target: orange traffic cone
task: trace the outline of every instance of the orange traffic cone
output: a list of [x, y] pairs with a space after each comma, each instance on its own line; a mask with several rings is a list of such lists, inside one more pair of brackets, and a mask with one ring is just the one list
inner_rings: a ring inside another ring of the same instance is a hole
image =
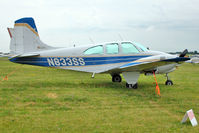
[[3, 81], [8, 80], [8, 76], [6, 75], [3, 80]]

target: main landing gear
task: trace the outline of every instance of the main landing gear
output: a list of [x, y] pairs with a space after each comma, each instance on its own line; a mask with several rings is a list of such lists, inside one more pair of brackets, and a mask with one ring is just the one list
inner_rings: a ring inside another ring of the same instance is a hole
[[112, 77], [112, 82], [121, 82], [122, 80], [121, 76], [118, 74], [114, 74]]
[[168, 73], [166, 74], [167, 80], [165, 83], [165, 85], [172, 86], [173, 84], [172, 80], [169, 79]]
[[[138, 85], [137, 81], [140, 74], [141, 73], [135, 72], [125, 72], [123, 73], [122, 73], [127, 82], [126, 83], [126, 88], [128, 88], [137, 89], [138, 87]], [[121, 74], [113, 74], [112, 77], [112, 82], [121, 82], [122, 80], [122, 79], [120, 75]], [[167, 81], [166, 79], [165, 85], [172, 86], [173, 84], [172, 80], [169, 79], [168, 73], [166, 73]]]
[[[115, 74], [113, 75], [112, 76], [112, 82], [121, 82], [122, 80], [121, 76], [119, 74]], [[126, 83], [126, 88], [130, 88], [137, 89], [138, 88], [138, 84], [137, 83], [133, 84], [130, 84]], [[137, 81], [137, 80], [136, 79], [136, 81]]]
[[137, 83], [140, 73], [138, 72], [124, 72], [122, 73], [127, 83], [126, 84], [126, 88], [130, 88], [131, 90], [131, 88], [136, 89], [138, 88], [138, 84]]
[[130, 84], [126, 83], [126, 88], [130, 88], [137, 89], [138, 88], [138, 84], [137, 83], [135, 84]]

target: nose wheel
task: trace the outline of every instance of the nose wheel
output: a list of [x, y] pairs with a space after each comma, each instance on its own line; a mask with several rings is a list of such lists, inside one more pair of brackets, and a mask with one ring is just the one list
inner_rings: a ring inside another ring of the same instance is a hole
[[165, 83], [165, 85], [172, 86], [173, 84], [173, 82], [171, 80], [167, 80]]
[[170, 80], [168, 74], [166, 74], [167, 80], [165, 83], [165, 85], [172, 86], [173, 84], [172, 80]]

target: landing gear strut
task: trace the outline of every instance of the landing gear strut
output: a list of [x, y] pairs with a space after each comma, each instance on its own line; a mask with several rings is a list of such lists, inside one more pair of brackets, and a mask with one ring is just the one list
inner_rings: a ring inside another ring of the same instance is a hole
[[118, 74], [114, 74], [112, 77], [112, 82], [121, 82], [122, 80], [121, 76]]
[[172, 86], [173, 84], [172, 80], [169, 79], [168, 74], [169, 73], [166, 74], [167, 80], [165, 83], [165, 85], [167, 85]]
[[138, 84], [137, 83], [135, 84], [130, 84], [126, 83], [126, 88], [130, 88], [137, 89], [138, 88]]

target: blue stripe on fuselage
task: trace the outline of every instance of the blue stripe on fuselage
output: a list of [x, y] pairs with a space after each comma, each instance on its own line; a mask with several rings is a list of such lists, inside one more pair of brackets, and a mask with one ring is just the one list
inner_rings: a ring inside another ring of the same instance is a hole
[[9, 60], [16, 63], [33, 65], [51, 67], [69, 66], [83, 66], [100, 65], [113, 64], [118, 63], [122, 63], [129, 62], [137, 60], [141, 58], [143, 58], [151, 56], [152, 55], [136, 55], [132, 56], [120, 56], [96, 57], [20, 57], [12, 58]]

